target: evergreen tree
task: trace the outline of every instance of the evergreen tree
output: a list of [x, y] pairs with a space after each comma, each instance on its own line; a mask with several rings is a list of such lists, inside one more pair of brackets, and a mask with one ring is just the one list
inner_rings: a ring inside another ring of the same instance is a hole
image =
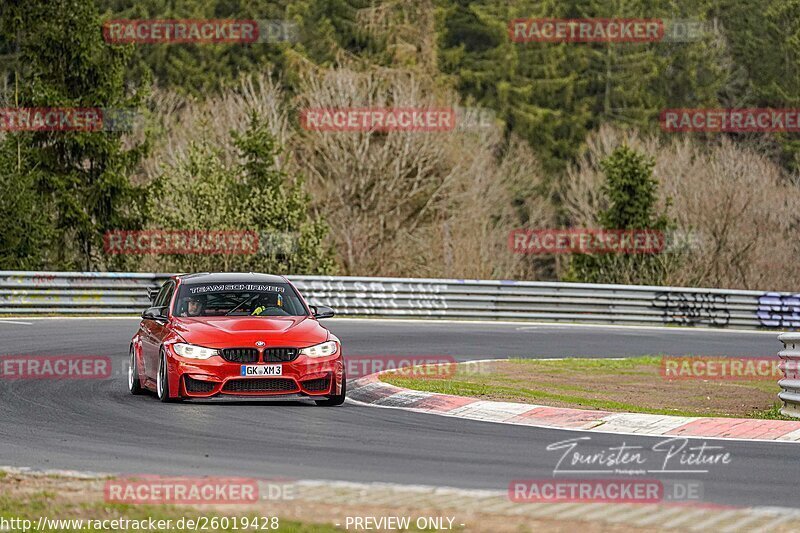
[[[600, 213], [599, 221], [603, 229], [614, 230], [655, 230], [664, 233], [675, 228], [675, 223], [667, 217], [666, 213], [657, 213], [657, 181], [652, 175], [654, 160], [623, 145], [618, 148], [600, 163], [606, 177], [602, 192], [608, 201], [608, 207]], [[572, 257], [569, 271], [566, 277], [568, 281], [593, 283], [662, 284], [669, 267], [669, 256], [656, 254], [599, 253], [576, 255]]]
[[[132, 224], [130, 214], [136, 198], [128, 177], [142, 155], [144, 144], [126, 150], [119, 131], [38, 131], [8, 133], [0, 145], [0, 158], [5, 166], [12, 162], [13, 172], [6, 177], [11, 195], [19, 189], [27, 200], [15, 205], [19, 208], [36, 200], [39, 213], [30, 213], [28, 223], [39, 225], [46, 215], [53, 239], [49, 247], [54, 255], [37, 262], [39, 268], [94, 270], [100, 260], [99, 249], [104, 231]], [[0, 24], [2, 39], [14, 48], [13, 94], [5, 93], [5, 100], [15, 107], [66, 107], [135, 110], [142, 96], [138, 83], [125, 77], [130, 53], [129, 47], [111, 47], [103, 41], [98, 13], [93, 3], [64, 0], [26, 0], [6, 2]]]
[[35, 171], [22, 171], [13, 157], [13, 146], [7, 140], [0, 150], [0, 269], [7, 270], [17, 269], [22, 270], [38, 270], [44, 265], [52, 236], [52, 229], [43, 197], [37, 189], [36, 184], [38, 178]]
[[259, 237], [258, 253], [222, 255], [166, 255], [155, 257], [152, 267], [159, 271], [253, 271], [300, 274], [330, 274], [334, 269], [334, 257], [326, 241], [327, 227], [322, 221], [313, 218], [309, 207], [310, 197], [303, 191], [301, 179], [293, 180], [275, 165], [281, 149], [261, 119], [254, 114], [245, 133], [232, 132], [234, 143], [240, 152], [240, 164], [227, 166], [217, 149], [207, 144], [193, 146], [186, 157], [174, 167], [168, 169], [151, 185], [148, 199], [147, 228], [169, 230], [205, 230], [252, 231]]
[[175, 44], [157, 43], [136, 45], [134, 52], [138, 60], [136, 73], [145, 73], [151, 71], [160, 86], [201, 97], [212, 91], [220, 91], [236, 84], [241, 76], [272, 69], [290, 84], [294, 78], [293, 61], [300, 59], [320, 65], [333, 65], [342, 51], [355, 55], [377, 58], [370, 55], [381, 49], [380, 45], [366, 35], [356, 18], [358, 10], [370, 5], [369, 0], [281, 0], [274, 2], [259, 0], [96, 0], [104, 14], [104, 19], [243, 19], [286, 24], [289, 40], [276, 40], [262, 36], [256, 43], [189, 43]]
[[[731, 61], [737, 75], [732, 81], [734, 87], [726, 87], [725, 107], [758, 107], [783, 109], [800, 107], [800, 4], [800, 0], [755, 0], [744, 3], [733, 0], [721, 0], [710, 3], [706, 8], [707, 19], [716, 18], [721, 22], [724, 37], [730, 48]], [[794, 171], [800, 170], [800, 133], [777, 133], [768, 135], [766, 139], [775, 142], [778, 149], [780, 162], [786, 167]], [[746, 143], [754, 138], [753, 134], [737, 134], [732, 136]]]
[[560, 2], [519, 2], [512, 6], [488, 2], [449, 2], [443, 20], [440, 42], [442, 59], [441, 68], [453, 77], [457, 88], [464, 97], [496, 112], [508, 129], [527, 139], [537, 152], [547, 170], [554, 171], [562, 169], [566, 161], [575, 156], [586, 133], [591, 103], [584, 97], [582, 88], [587, 83], [580, 75], [587, 61], [581, 58], [581, 49], [573, 43], [517, 43], [509, 38], [509, 22], [519, 18], [547, 18], [568, 16]]

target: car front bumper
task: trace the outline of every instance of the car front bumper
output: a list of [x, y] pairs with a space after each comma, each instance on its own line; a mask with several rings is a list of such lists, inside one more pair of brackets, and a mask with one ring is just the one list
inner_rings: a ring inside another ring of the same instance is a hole
[[341, 352], [325, 358], [311, 358], [302, 354], [294, 361], [278, 363], [252, 363], [247, 366], [260, 366], [281, 365], [281, 374], [276, 376], [242, 376], [242, 363], [234, 363], [217, 356], [202, 360], [190, 359], [179, 356], [169, 347], [168, 363], [169, 367], [170, 391], [176, 391], [174, 396], [184, 398], [208, 398], [220, 395], [231, 396], [264, 397], [295, 395], [323, 398], [341, 394], [344, 377], [344, 366]]

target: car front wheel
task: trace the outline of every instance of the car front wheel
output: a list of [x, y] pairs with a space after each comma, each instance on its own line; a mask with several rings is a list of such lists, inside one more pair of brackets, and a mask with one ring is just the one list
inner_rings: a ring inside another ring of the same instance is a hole
[[158, 399], [163, 402], [170, 402], [174, 400], [170, 398], [169, 383], [169, 372], [166, 358], [166, 354], [162, 348], [160, 359], [156, 383], [156, 390]]
[[128, 370], [128, 380], [129, 392], [134, 395], [138, 395], [144, 393], [140, 380], [136, 356], [134, 347], [131, 344], [130, 351], [130, 358]]
[[337, 406], [341, 405], [345, 402], [346, 396], [346, 376], [343, 372], [342, 381], [342, 385], [341, 394], [331, 396], [325, 400], [315, 400], [316, 405], [321, 406]]

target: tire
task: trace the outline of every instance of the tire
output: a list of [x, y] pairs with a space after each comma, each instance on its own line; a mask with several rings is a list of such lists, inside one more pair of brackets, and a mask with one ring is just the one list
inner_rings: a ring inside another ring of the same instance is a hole
[[342, 381], [342, 389], [340, 395], [334, 395], [325, 400], [315, 400], [316, 406], [337, 406], [341, 405], [345, 402], [346, 396], [346, 376], [343, 372]]
[[137, 359], [135, 355], [135, 350], [131, 344], [130, 351], [130, 358], [128, 372], [128, 384], [129, 392], [133, 395], [140, 395], [144, 393], [144, 390], [141, 385], [138, 369]]
[[166, 403], [175, 401], [171, 397], [170, 399], [168, 368], [165, 353], [162, 348], [161, 353], [157, 378], [157, 384], [156, 391], [158, 399], [162, 402]]

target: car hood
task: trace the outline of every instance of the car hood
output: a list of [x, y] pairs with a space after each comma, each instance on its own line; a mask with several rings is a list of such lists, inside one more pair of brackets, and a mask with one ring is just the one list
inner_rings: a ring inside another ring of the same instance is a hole
[[213, 348], [236, 347], [255, 347], [255, 342], [262, 341], [268, 346], [304, 347], [327, 341], [330, 333], [314, 319], [308, 316], [290, 317], [240, 317], [174, 317], [174, 331], [188, 343]]

